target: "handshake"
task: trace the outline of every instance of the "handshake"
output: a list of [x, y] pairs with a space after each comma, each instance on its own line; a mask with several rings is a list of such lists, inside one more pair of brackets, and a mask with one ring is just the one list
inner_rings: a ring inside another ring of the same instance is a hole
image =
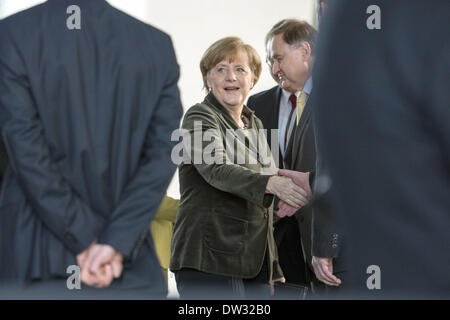
[[105, 244], [97, 244], [95, 240], [89, 247], [79, 254], [77, 256], [77, 263], [81, 270], [81, 281], [87, 285], [99, 288], [107, 287], [112, 283], [113, 279], [118, 278], [121, 276], [123, 268], [123, 255], [112, 247]]
[[278, 172], [279, 176], [273, 176], [269, 179], [266, 190], [269, 193], [276, 195], [279, 199], [277, 214], [280, 217], [292, 216], [302, 207], [307, 204], [312, 194], [309, 182], [309, 172], [301, 172], [279, 169]]

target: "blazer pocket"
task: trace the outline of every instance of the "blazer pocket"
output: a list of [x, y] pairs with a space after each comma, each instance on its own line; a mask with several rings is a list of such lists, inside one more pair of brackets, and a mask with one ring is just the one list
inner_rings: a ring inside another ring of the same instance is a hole
[[233, 217], [215, 214], [211, 219], [205, 230], [204, 242], [207, 247], [212, 250], [220, 253], [231, 254], [236, 254], [242, 250], [247, 233], [248, 225], [248, 221]]

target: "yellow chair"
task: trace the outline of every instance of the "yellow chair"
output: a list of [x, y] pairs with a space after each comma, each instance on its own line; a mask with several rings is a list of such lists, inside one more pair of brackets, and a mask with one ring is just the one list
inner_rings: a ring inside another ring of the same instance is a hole
[[171, 250], [171, 243], [173, 231], [173, 224], [175, 221], [179, 203], [179, 200], [166, 196], [165, 196], [154, 219], [151, 223], [150, 229], [154, 243], [156, 253], [158, 257], [166, 283], [168, 282], [168, 270], [170, 262]]

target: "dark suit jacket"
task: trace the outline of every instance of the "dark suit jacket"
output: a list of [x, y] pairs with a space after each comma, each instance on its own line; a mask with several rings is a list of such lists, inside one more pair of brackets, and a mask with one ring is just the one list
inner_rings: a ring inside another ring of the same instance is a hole
[[[315, 170], [315, 163], [316, 159], [315, 150], [315, 141], [312, 121], [311, 116], [313, 107], [309, 99], [303, 111], [299, 124], [294, 128], [287, 146], [284, 161], [284, 165], [286, 169], [303, 172], [311, 172]], [[307, 205], [298, 211], [295, 215], [300, 232], [301, 242], [304, 258], [311, 271], [311, 228], [312, 210], [311, 205]], [[307, 280], [311, 274], [307, 271]]]
[[[272, 138], [271, 129], [278, 129], [279, 114], [281, 94], [282, 92], [280, 86], [276, 86], [270, 89], [256, 94], [249, 97], [247, 103], [249, 108], [255, 111], [255, 115], [261, 120], [265, 129], [267, 129], [267, 140], [275, 161], [279, 168], [283, 168], [283, 157], [281, 153], [280, 147], [273, 149], [272, 146]], [[276, 145], [279, 145], [278, 140]]]
[[[269, 272], [275, 280], [283, 276], [278, 263], [277, 250], [273, 236], [273, 212], [272, 208], [273, 196], [265, 193], [268, 179], [277, 172], [264, 135], [258, 137], [259, 148], [255, 148], [256, 140], [249, 144], [237, 136], [235, 143], [225, 138], [228, 132], [239, 129], [227, 111], [217, 100], [213, 94], [209, 94], [202, 103], [191, 107], [185, 115], [182, 127], [186, 132], [193, 146], [190, 153], [190, 161], [184, 161], [179, 169], [181, 199], [175, 225], [172, 246], [171, 270], [179, 270], [183, 268], [191, 268], [208, 273], [239, 278], [255, 278], [260, 271], [266, 255], [269, 260]], [[222, 162], [216, 161], [210, 164], [205, 161], [195, 162], [195, 152], [202, 152], [211, 143], [205, 140], [197, 148], [195, 141], [195, 122], [202, 122], [201, 133], [213, 132], [217, 145], [216, 154]], [[252, 130], [262, 130], [262, 123], [245, 105], [243, 112], [250, 121]], [[240, 155], [245, 155], [246, 163], [239, 164], [235, 158]], [[234, 157], [230, 155], [231, 150]]]
[[[347, 259], [349, 280], [359, 297], [390, 297], [403, 298], [422, 297], [435, 298], [450, 297], [449, 267], [450, 263], [450, 121], [450, 27], [446, 13], [450, 12], [450, 1], [438, 0], [431, 3], [416, 0], [380, 1], [358, 1], [342, 0], [331, 4], [328, 17], [324, 19], [314, 77], [316, 99], [318, 146], [323, 163], [318, 169], [323, 169], [331, 182], [329, 192], [323, 195], [331, 210], [320, 218], [341, 222], [346, 237], [345, 246], [349, 250]], [[381, 30], [369, 30], [366, 26], [366, 8], [372, 4], [377, 4], [381, 11]], [[368, 290], [366, 284], [371, 272], [365, 272], [370, 265], [380, 266], [381, 290]], [[325, 175], [318, 171], [317, 180]], [[329, 198], [328, 193], [336, 196]]]
[[[284, 165], [286, 169], [302, 172], [310, 172], [314, 174], [316, 170], [316, 142], [312, 117], [314, 106], [313, 100], [315, 95], [312, 93], [306, 104], [299, 123], [294, 128], [286, 150]], [[313, 199], [309, 204], [299, 210], [295, 215], [300, 232], [303, 254], [310, 271], [314, 271], [311, 264], [313, 246], [312, 241], [313, 231], [312, 227], [313, 215], [321, 215], [321, 208], [314, 206]], [[322, 238], [316, 237], [314, 247], [333, 246], [333, 236], [338, 233], [332, 233], [329, 238]], [[319, 219], [319, 224], [315, 224], [318, 231], [325, 232], [320, 229], [328, 230], [335, 225], [329, 226], [325, 220], [322, 224]], [[333, 271], [338, 272], [343, 271], [343, 267], [338, 259], [333, 260]], [[337, 258], [337, 255], [314, 254], [320, 257], [330, 257]], [[312, 272], [307, 272], [308, 277], [314, 276]]]
[[[0, 21], [0, 116], [2, 133], [9, 157], [10, 164], [3, 181], [0, 199], [0, 220], [1, 239], [0, 248], [0, 278], [26, 280], [67, 277], [66, 268], [75, 263], [75, 255], [86, 249], [93, 240], [110, 245], [125, 255], [125, 268], [122, 278], [112, 284], [119, 287], [152, 286], [161, 291], [164, 285], [149, 233], [149, 223], [156, 212], [175, 169], [170, 160], [171, 149], [170, 132], [178, 127], [182, 112], [177, 85], [179, 71], [170, 38], [165, 34], [115, 9], [104, 0], [51, 0], [42, 4]], [[67, 6], [77, 4], [81, 10], [81, 30], [69, 30], [66, 26]]]
[[[287, 281], [290, 283], [305, 284], [307, 281], [305, 273], [306, 268], [301, 248], [299, 231], [294, 217], [280, 219], [276, 215], [274, 218], [274, 236], [278, 249], [280, 262]], [[272, 139], [276, 138], [271, 133], [271, 129], [278, 129], [280, 102], [282, 91], [278, 85], [270, 89], [251, 96], [248, 100], [249, 107], [255, 110], [255, 114], [260, 118], [263, 123], [265, 129], [267, 129], [267, 139], [274, 158], [279, 160], [278, 167], [284, 168], [283, 157], [280, 148], [272, 147]], [[276, 208], [278, 203], [278, 198], [275, 198], [274, 208]], [[277, 139], [277, 146], [279, 144]]]

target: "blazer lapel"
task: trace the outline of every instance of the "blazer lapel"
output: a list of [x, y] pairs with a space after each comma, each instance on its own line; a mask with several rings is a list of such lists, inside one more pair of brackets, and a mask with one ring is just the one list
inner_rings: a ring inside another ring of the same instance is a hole
[[[275, 90], [275, 94], [273, 95], [274, 101], [273, 99], [272, 105], [275, 106], [274, 111], [271, 118], [272, 124], [270, 128], [279, 128], [279, 122], [278, 124], [279, 118], [280, 104], [282, 92], [280, 86], [277, 86]], [[280, 163], [278, 163], [278, 167], [284, 168], [284, 161], [283, 156], [279, 142], [278, 143], [278, 159], [276, 160]], [[276, 151], [272, 150], [272, 152], [275, 156], [276, 158]], [[272, 136], [270, 133], [269, 137], [271, 138]]]

